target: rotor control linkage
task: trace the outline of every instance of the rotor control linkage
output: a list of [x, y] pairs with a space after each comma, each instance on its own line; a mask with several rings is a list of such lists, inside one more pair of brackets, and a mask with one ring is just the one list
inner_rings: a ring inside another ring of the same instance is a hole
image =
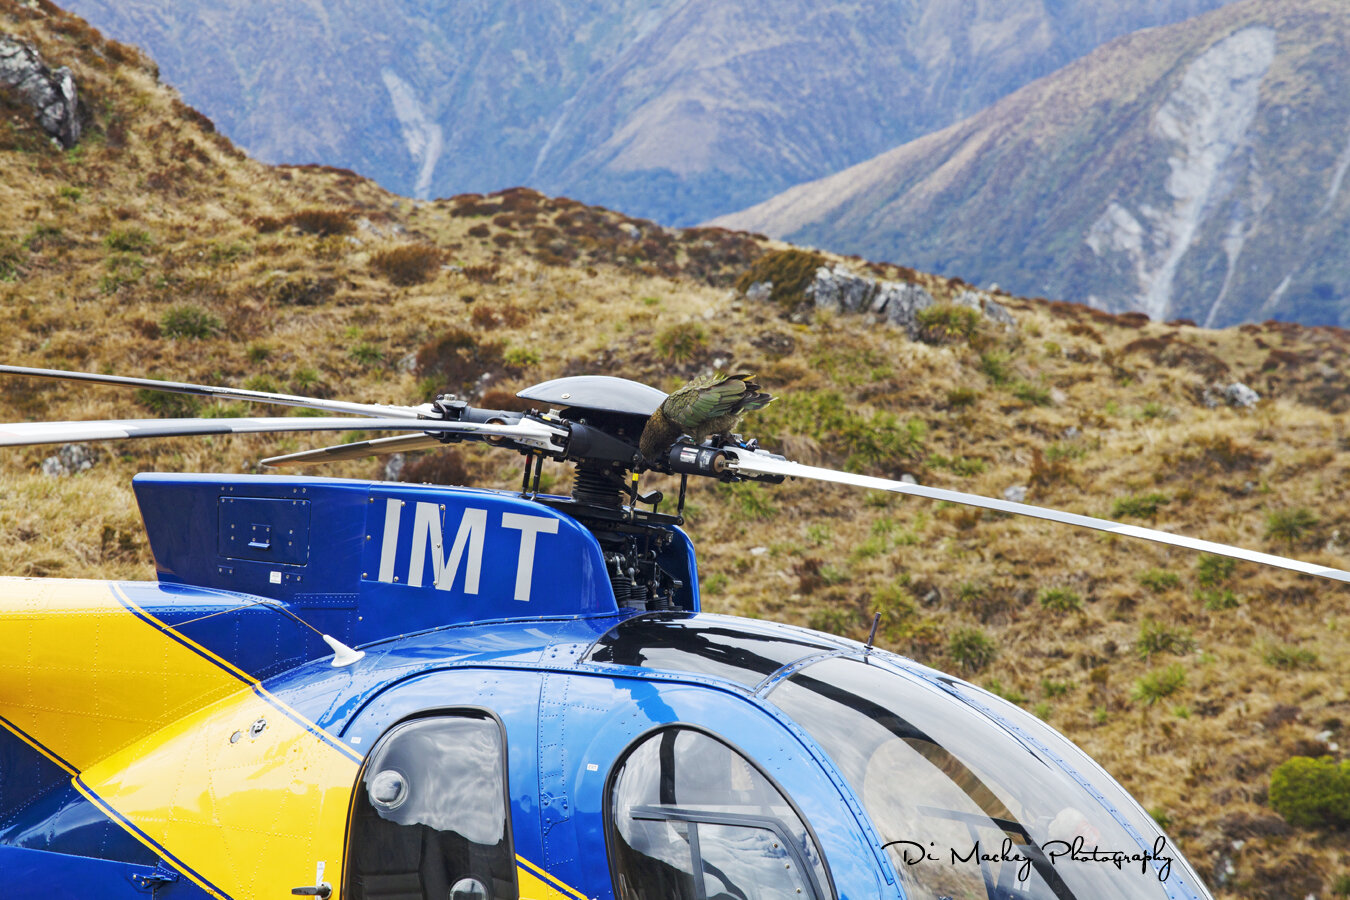
[[[742, 481], [756, 481], [770, 483], [782, 483], [784, 476], [770, 472], [757, 472], [733, 466], [734, 457], [728, 457], [728, 449], [734, 453], [738, 448], [732, 446], [718, 447], [707, 444], [697, 445], [682, 442], [673, 446], [667, 455], [666, 463], [671, 473], [685, 475], [699, 475], [717, 478], [725, 482]], [[757, 456], [785, 462], [784, 457], [761, 450], [754, 450]]]

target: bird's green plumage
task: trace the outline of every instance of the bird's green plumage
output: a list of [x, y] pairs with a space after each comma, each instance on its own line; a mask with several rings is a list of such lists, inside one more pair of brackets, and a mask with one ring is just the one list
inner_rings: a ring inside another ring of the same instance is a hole
[[688, 434], [698, 443], [715, 434], [728, 433], [734, 428], [745, 411], [763, 408], [773, 399], [769, 394], [759, 391], [759, 386], [752, 381], [753, 375], [742, 373], [728, 376], [717, 374], [698, 377], [670, 394], [648, 421], [640, 440], [640, 450], [650, 461], [658, 458], [682, 434]]

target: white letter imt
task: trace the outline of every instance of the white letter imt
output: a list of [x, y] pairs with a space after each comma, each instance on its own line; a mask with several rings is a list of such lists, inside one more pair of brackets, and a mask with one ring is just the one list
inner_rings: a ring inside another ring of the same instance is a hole
[[[451, 589], [462, 560], [466, 562], [464, 590], [466, 594], [478, 594], [487, 511], [483, 509], [465, 508], [449, 556], [443, 555], [443, 533], [440, 508], [437, 504], [418, 502], [415, 515], [408, 586], [421, 587], [429, 541], [433, 568], [433, 584], [438, 589], [447, 591]], [[466, 544], [469, 552], [465, 561]]]
[[558, 519], [513, 513], [503, 513], [502, 524], [504, 528], [520, 530], [521, 540], [514, 591], [514, 599], [518, 601], [529, 601], [531, 591], [533, 566], [536, 547], [536, 538], [539, 533], [556, 534], [558, 530]]

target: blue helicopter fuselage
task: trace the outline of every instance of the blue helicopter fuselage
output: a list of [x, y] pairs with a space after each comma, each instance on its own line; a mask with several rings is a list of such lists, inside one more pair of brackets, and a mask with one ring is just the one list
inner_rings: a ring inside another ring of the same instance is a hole
[[[0, 897], [284, 897], [297, 887], [348, 897], [644, 898], [879, 897], [1208, 897], [1190, 869], [1133, 800], [1084, 754], [1030, 715], [968, 684], [889, 653], [800, 628], [701, 613], [693, 546], [675, 527], [623, 530], [675, 585], [662, 608], [648, 611], [620, 601], [615, 558], [587, 525], [550, 505], [491, 491], [322, 479], [149, 475], [134, 482], [159, 573], [156, 583], [0, 578]], [[359, 659], [336, 657], [324, 634], [362, 652]], [[1086, 842], [1117, 861], [1082, 859]]]

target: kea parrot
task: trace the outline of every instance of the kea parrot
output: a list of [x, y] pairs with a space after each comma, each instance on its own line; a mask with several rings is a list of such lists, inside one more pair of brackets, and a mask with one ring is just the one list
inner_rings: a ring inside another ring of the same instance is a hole
[[696, 444], [713, 435], [730, 433], [737, 425], [744, 412], [762, 408], [773, 399], [768, 393], [760, 391], [751, 374], [720, 375], [712, 374], [696, 378], [670, 394], [650, 417], [640, 437], [639, 450], [650, 461], [658, 460], [682, 434], [688, 434]]

